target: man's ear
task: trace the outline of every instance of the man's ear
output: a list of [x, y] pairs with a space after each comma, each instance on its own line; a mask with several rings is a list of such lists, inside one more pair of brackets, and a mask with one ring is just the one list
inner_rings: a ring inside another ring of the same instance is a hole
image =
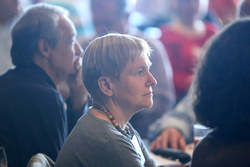
[[47, 59], [50, 55], [50, 49], [51, 51], [48, 41], [45, 39], [40, 39], [38, 43], [38, 50], [41, 55], [46, 57]]
[[112, 84], [110, 78], [108, 77], [100, 77], [98, 80], [98, 84], [101, 91], [106, 95], [111, 97], [112, 96], [113, 96]]

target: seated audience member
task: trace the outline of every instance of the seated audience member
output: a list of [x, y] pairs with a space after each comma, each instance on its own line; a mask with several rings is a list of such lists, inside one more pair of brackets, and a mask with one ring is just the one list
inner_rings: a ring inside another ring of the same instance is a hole
[[238, 5], [237, 8], [237, 16], [238, 18], [245, 17], [250, 17], [250, 0], [241, 0]]
[[[0, 3], [0, 57], [0, 75], [1, 75], [6, 72], [9, 68], [14, 68], [14, 65], [12, 63], [10, 54], [11, 42], [11, 25], [12, 25], [14, 21], [21, 12], [23, 7], [22, 1], [18, 0], [1, 0]], [[68, 106], [67, 109], [83, 107], [82, 106], [82, 104], [87, 100], [82, 100], [82, 99], [87, 97], [79, 98], [78, 93], [81, 93], [81, 97], [83, 92], [78, 90], [83, 90], [83, 89], [80, 84], [79, 86], [81, 87], [76, 87], [74, 83], [75, 75], [79, 73], [71, 74], [70, 74], [70, 76], [64, 81], [56, 85], [58, 89], [58, 90], [62, 95]], [[75, 123], [75, 121], [73, 121], [73, 122], [69, 124], [70, 129], [73, 129], [72, 128]], [[72, 115], [68, 115], [73, 118], [76, 116]], [[66, 113], [71, 114], [71, 111]], [[80, 74], [79, 74], [80, 77], [82, 75]]]
[[192, 160], [191, 167], [209, 167], [213, 166], [228, 167], [246, 167], [250, 166], [250, 161], [249, 157], [250, 153], [250, 134], [249, 130], [250, 126], [250, 105], [249, 101], [250, 97], [250, 47], [250, 19], [242, 19], [234, 22], [228, 26], [219, 34], [215, 37], [207, 49], [201, 62], [194, 84], [194, 110], [198, 122], [213, 129], [204, 139], [199, 142], [194, 151]]
[[83, 166], [87, 167], [110, 166], [128, 167], [129, 166], [145, 166], [150, 167], [155, 166], [154, 160], [150, 158], [149, 154], [144, 144], [139, 135], [128, 122], [131, 117], [142, 109], [151, 107], [153, 103], [153, 92], [152, 88], [157, 82], [149, 71], [151, 63], [149, 58], [150, 54], [150, 48], [145, 41], [134, 36], [118, 34], [109, 34], [102, 37], [95, 38], [87, 48], [83, 57], [83, 66], [82, 71], [84, 84], [90, 95], [93, 100], [93, 105], [85, 115], [81, 117], [72, 131], [59, 154], [56, 162], [56, 166], [72, 167]]
[[[62, 8], [50, 5], [40, 4], [32, 6], [17, 20], [12, 29], [11, 35], [12, 39], [11, 54], [12, 61], [16, 68], [8, 71], [4, 75], [0, 76], [0, 145], [5, 148], [8, 161], [8, 166], [26, 166], [30, 157], [37, 153], [41, 152], [49, 156], [55, 161], [58, 153], [62, 146], [68, 135], [68, 127], [71, 122], [77, 122], [71, 118], [77, 119], [82, 111], [78, 110], [74, 113], [76, 110], [72, 110], [65, 111], [63, 98], [57, 90], [56, 85], [62, 81], [67, 79], [71, 79], [71, 87], [80, 88], [84, 88], [81, 78], [81, 67], [79, 64], [79, 60], [82, 53], [82, 49], [76, 41], [76, 31], [73, 24], [68, 18], [67, 11]], [[81, 89], [82, 94], [74, 94], [78, 96], [73, 99], [83, 99], [84, 93]], [[72, 115], [69, 119], [66, 114]], [[83, 106], [78, 106], [78, 108], [83, 108]], [[76, 105], [72, 107], [76, 109]]]
[[160, 38], [168, 54], [173, 70], [173, 78], [175, 90], [176, 91], [177, 101], [181, 100], [186, 94], [192, 82], [194, 75], [194, 70], [199, 60], [200, 55], [202, 48], [205, 43], [210, 37], [216, 33], [217, 29], [213, 24], [209, 23], [205, 23], [201, 21], [198, 17], [199, 11], [200, 0], [170, 0], [169, 4], [169, 8], [171, 11], [171, 21], [167, 24], [160, 27], [162, 32], [162, 36]]
[[[150, 70], [155, 77], [158, 83], [155, 87], [153, 87], [154, 92], [153, 105], [150, 109], [143, 109], [143, 111], [138, 113], [131, 118], [130, 122], [133, 126], [138, 132], [143, 139], [149, 139], [149, 133], [148, 129], [152, 122], [153, 122], [159, 118], [165, 113], [171, 110], [175, 102], [175, 93], [173, 85], [172, 74], [172, 69], [169, 61], [164, 47], [159, 40], [145, 38], [142, 33], [133, 27], [129, 23], [129, 14], [126, 8], [126, 0], [91, 0], [90, 3], [93, 24], [95, 28], [97, 37], [103, 35], [109, 32], [116, 32], [124, 34], [128, 34], [136, 36], [145, 39], [149, 44], [152, 49], [152, 54], [151, 58], [152, 66]], [[83, 47], [87, 45], [89, 41], [87, 40], [82, 43]]]

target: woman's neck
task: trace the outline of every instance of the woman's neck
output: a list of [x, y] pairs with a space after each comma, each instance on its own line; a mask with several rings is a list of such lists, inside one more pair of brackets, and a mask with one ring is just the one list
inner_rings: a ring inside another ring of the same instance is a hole
[[[112, 103], [103, 104], [99, 103], [93, 103], [97, 106], [99, 106], [105, 110], [107, 110], [114, 118], [117, 122], [119, 124], [120, 124], [122, 129], [124, 130], [126, 126], [128, 121], [129, 121], [130, 117], [126, 115], [126, 114], [121, 108], [117, 106]], [[98, 109], [98, 107], [93, 107], [92, 111], [95, 116], [99, 118], [107, 121], [111, 123], [112, 125], [112, 122], [108, 116], [102, 109]]]

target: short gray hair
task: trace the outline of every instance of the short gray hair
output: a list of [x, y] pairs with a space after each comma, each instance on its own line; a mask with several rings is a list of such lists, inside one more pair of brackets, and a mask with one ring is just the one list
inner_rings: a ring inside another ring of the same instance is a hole
[[52, 5], [40, 3], [41, 4], [33, 5], [17, 20], [12, 29], [11, 36], [12, 37], [11, 56], [13, 64], [17, 66], [25, 66], [31, 64], [33, 60], [34, 55], [38, 47], [38, 43], [40, 39], [44, 39], [48, 41], [49, 45], [53, 48], [57, 45], [58, 39], [59, 33], [58, 35], [57, 29], [58, 21], [60, 16], [68, 16], [68, 11], [60, 7]]
[[98, 79], [102, 76], [106, 76], [115, 79], [119, 80], [121, 73], [129, 63], [133, 63], [136, 58], [143, 56], [150, 57], [151, 51], [150, 47], [145, 40], [129, 35], [115, 33], [112, 33], [99, 37], [92, 41], [86, 49], [83, 59], [82, 70], [83, 82], [86, 88], [91, 96], [94, 100], [100, 100], [103, 96], [99, 88], [98, 83]]

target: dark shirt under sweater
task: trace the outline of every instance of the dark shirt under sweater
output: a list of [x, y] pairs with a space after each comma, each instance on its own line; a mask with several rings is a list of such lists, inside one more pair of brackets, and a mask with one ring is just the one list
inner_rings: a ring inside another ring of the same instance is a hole
[[68, 125], [66, 112], [64, 106], [64, 100], [49, 77], [42, 69], [35, 65], [31, 65], [27, 67], [17, 68], [9, 71], [0, 77], [0, 146], [4, 146], [7, 156], [9, 167], [18, 166], [26, 166], [30, 157], [39, 152], [44, 153], [55, 160], [68, 134]]

